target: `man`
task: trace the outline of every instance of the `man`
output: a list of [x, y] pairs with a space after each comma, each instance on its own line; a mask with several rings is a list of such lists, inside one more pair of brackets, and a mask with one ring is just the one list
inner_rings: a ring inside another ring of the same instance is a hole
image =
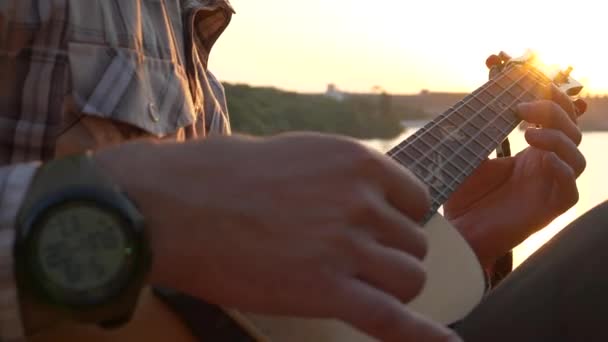
[[[252, 312], [338, 318], [375, 337], [387, 341], [459, 341], [452, 331], [404, 309], [402, 304], [416, 296], [425, 280], [420, 260], [426, 253], [426, 239], [417, 224], [429, 207], [427, 190], [413, 175], [386, 158], [346, 138], [313, 134], [295, 134], [262, 139], [241, 137], [202, 137], [230, 132], [222, 87], [207, 70], [207, 61], [213, 45], [230, 20], [233, 11], [226, 0], [143, 1], [0, 0], [0, 128], [4, 137], [0, 154], [0, 212], [2, 235], [2, 253], [0, 334], [5, 340], [19, 339], [23, 333], [32, 334], [48, 329], [49, 316], [13, 279], [11, 252], [16, 226], [31, 213], [27, 204], [35, 195], [40, 174], [58, 164], [57, 158], [96, 149], [90, 168], [123, 189], [145, 219], [154, 259], [149, 276], [151, 283], [185, 292], [208, 302]], [[575, 181], [586, 165], [577, 147], [581, 140], [574, 107], [568, 98], [556, 92], [549, 99], [519, 106], [521, 118], [544, 127], [526, 134], [531, 147], [513, 158], [486, 162], [446, 205], [446, 214], [471, 244], [485, 267], [575, 203], [578, 197]]]

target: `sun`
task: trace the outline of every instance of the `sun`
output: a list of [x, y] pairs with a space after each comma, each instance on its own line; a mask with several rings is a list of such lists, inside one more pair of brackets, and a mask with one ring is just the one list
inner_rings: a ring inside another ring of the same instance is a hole
[[542, 62], [555, 68], [565, 70], [568, 66], [573, 68], [571, 76], [584, 85], [584, 89], [583, 94], [601, 94], [608, 93], [608, 68], [606, 62], [601, 56], [605, 56], [608, 52], [608, 50], [602, 46], [593, 46], [593, 53], [560, 47], [556, 45], [547, 45], [538, 47], [535, 51]]

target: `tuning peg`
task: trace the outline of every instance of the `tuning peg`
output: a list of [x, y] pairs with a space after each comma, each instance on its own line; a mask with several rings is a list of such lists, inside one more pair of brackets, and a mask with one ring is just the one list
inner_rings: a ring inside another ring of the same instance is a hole
[[559, 72], [554, 79], [554, 82], [559, 85], [560, 84], [567, 83], [570, 75], [574, 67], [570, 66], [565, 70]]
[[486, 65], [488, 69], [493, 69], [491, 68], [501, 66], [503, 62], [501, 58], [497, 55], [495, 55], [493, 54], [486, 59]]
[[512, 58], [512, 57], [503, 51], [501, 51], [498, 56], [499, 56], [502, 61], [502, 62], [506, 63], [510, 61]]
[[578, 117], [579, 116], [585, 113], [587, 110], [588, 105], [587, 104], [583, 99], [576, 99], [574, 102], [575, 107], [577, 112]]

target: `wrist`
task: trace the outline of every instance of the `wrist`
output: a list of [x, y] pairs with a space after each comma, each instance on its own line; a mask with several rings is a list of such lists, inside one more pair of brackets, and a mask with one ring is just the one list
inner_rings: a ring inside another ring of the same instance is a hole
[[171, 238], [167, 236], [166, 227], [172, 227], [161, 221], [164, 216], [162, 212], [166, 205], [159, 180], [168, 181], [163, 177], [161, 169], [167, 165], [162, 162], [162, 144], [143, 140], [138, 142], [130, 143], [97, 151], [93, 154], [93, 160], [104, 173], [108, 177], [123, 190], [139, 209], [144, 219], [152, 253], [154, 255], [148, 279], [150, 283], [169, 286], [171, 277], [169, 274], [172, 269], [164, 260], [172, 260], [171, 250], [166, 247]]

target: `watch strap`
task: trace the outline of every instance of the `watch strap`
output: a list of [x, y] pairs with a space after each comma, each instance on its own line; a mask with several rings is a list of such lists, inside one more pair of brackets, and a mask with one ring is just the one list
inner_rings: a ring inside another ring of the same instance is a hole
[[101, 172], [95, 163], [92, 158], [91, 152], [83, 154], [75, 155], [51, 161], [41, 166], [35, 175], [22, 205], [19, 216], [20, 220], [29, 213], [33, 206], [41, 200], [62, 191], [68, 187], [79, 186], [94, 186], [112, 192], [120, 193], [120, 189], [107, 177]]
[[0, 204], [2, 211], [0, 219], [0, 261], [0, 341], [19, 341], [25, 338], [17, 285], [14, 275], [14, 261], [12, 253], [15, 237], [16, 216], [21, 205], [28, 187], [38, 167], [38, 163], [29, 163], [0, 168]]

